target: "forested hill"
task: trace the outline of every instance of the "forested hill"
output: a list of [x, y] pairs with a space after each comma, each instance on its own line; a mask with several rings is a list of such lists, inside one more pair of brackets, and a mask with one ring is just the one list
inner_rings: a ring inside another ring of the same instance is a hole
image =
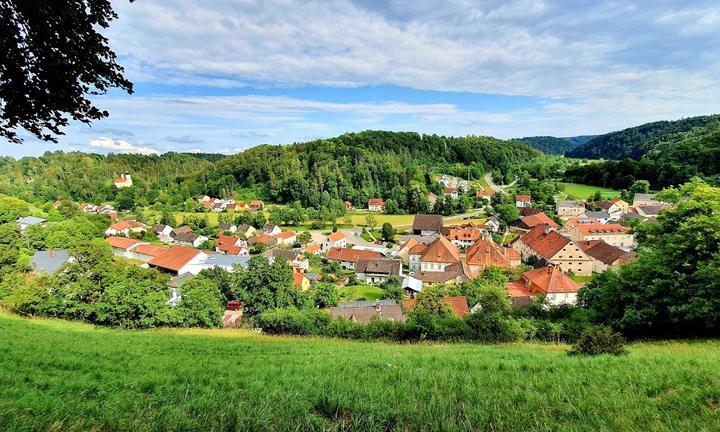
[[628, 158], [638, 160], [661, 143], [681, 142], [687, 132], [697, 128], [717, 127], [718, 115], [687, 118], [675, 121], [660, 121], [646, 124], [598, 136], [568, 152], [566, 156], [578, 158], [601, 159], [623, 159]]
[[569, 151], [574, 149], [580, 145], [584, 144], [593, 138], [595, 136], [584, 135], [586, 136], [566, 137], [540, 136], [525, 137], [516, 139], [516, 141], [520, 141], [529, 146], [546, 154], [553, 155], [563, 155]]
[[393, 198], [401, 204], [406, 202], [410, 184], [416, 181], [422, 192], [429, 183], [429, 171], [442, 172], [467, 177], [469, 165], [473, 178], [480, 178], [487, 170], [498, 169], [505, 170], [519, 163], [541, 155], [541, 153], [518, 142], [478, 136], [460, 137], [448, 137], [407, 132], [366, 131], [345, 134], [338, 137], [284, 146], [259, 146], [220, 161], [206, 179], [207, 193], [220, 195], [224, 192], [239, 187], [250, 187], [258, 183], [267, 185], [268, 199], [278, 202], [300, 201], [304, 206], [318, 208], [335, 199], [349, 200], [355, 203], [365, 203], [369, 197]]

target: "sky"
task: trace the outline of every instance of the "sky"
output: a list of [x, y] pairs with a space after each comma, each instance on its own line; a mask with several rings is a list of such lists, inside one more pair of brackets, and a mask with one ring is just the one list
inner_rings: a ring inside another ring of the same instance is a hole
[[0, 141], [0, 154], [18, 157], [55, 150], [150, 154], [170, 151], [235, 153], [262, 143], [285, 144], [370, 129], [419, 132], [458, 136], [485, 135], [508, 138], [538, 135], [568, 136], [604, 133], [652, 121], [720, 113], [720, 2], [715, 1], [477, 1], [457, 0], [434, 2], [420, 0], [316, 1], [262, 0], [142, 0], [112, 2], [119, 16], [105, 33], [136, 90], [131, 96], [116, 90], [93, 99], [97, 106], [110, 112], [110, 117], [91, 125], [71, 124], [58, 144], [43, 143], [29, 137], [22, 146]]

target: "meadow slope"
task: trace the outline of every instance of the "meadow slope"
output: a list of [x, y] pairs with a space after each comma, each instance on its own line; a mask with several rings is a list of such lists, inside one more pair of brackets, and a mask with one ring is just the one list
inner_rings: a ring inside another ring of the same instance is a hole
[[475, 345], [407, 345], [270, 337], [242, 331], [168, 330], [133, 332], [95, 328], [85, 324], [39, 319], [31, 320], [0, 313], [0, 424], [3, 430], [131, 430], [135, 431], [166, 430], [488, 430], [499, 431], [522, 430], [679, 430], [720, 430], [720, 342], [645, 343], [632, 345], [628, 357], [568, 358], [565, 346], [530, 344], [485, 346]]

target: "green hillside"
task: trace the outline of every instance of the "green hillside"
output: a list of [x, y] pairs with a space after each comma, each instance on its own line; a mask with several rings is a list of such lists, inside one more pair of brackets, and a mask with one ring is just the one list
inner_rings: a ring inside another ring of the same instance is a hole
[[632, 344], [628, 357], [579, 358], [566, 356], [567, 346], [531, 344], [503, 345], [403, 345], [273, 337], [240, 331], [176, 330], [133, 332], [95, 328], [89, 325], [52, 320], [30, 320], [0, 313], [0, 422], [7, 431], [34, 430], [78, 431], [83, 430], [141, 431], [170, 430], [201, 431], [258, 430], [422, 430], [445, 431], [592, 430], [679, 431], [720, 429], [720, 369], [720, 342], [686, 342]]
[[560, 137], [545, 136], [534, 136], [515, 139], [518, 141], [522, 142], [530, 147], [550, 155], [563, 155], [579, 146], [584, 144], [594, 137], [592, 136]]

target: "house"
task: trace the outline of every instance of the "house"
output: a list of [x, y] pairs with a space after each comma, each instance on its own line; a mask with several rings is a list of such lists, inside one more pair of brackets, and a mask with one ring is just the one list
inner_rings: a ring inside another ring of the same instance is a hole
[[230, 255], [234, 255], [239, 256], [249, 255], [249, 252], [247, 248], [247, 242], [243, 240], [236, 236], [220, 235], [215, 243], [215, 250], [218, 252]]
[[227, 205], [227, 204], [221, 201], [213, 204], [210, 208], [211, 211], [214, 212], [218, 213], [223, 211], [226, 209]]
[[160, 241], [164, 243], [172, 243], [175, 239], [172, 237], [173, 229], [171, 226], [162, 224], [157, 224], [152, 226], [152, 230], [157, 236]]
[[572, 272], [577, 275], [588, 276], [592, 274], [592, 259], [585, 254], [576, 242], [562, 235], [550, 227], [539, 225], [517, 239], [512, 243], [513, 249], [517, 251], [525, 262], [543, 259], [547, 262], [556, 266], [563, 272]]
[[402, 275], [402, 261], [398, 259], [361, 259], [356, 263], [355, 270], [359, 279], [370, 285], [379, 284], [385, 282], [392, 277], [396, 277], [400, 278]]
[[45, 219], [33, 216], [27, 216], [17, 219], [16, 222], [18, 225], [20, 231], [23, 232], [30, 226], [37, 225], [43, 225], [46, 221]]
[[608, 213], [610, 219], [615, 221], [620, 220], [623, 214], [627, 213], [629, 210], [629, 204], [623, 200], [619, 198], [614, 198], [610, 200], [603, 200], [596, 203], [599, 209]]
[[439, 235], [443, 227], [443, 219], [441, 215], [418, 214], [414, 216], [412, 228], [414, 235], [429, 236]]
[[[443, 296], [442, 300], [450, 309], [456, 318], [461, 318], [470, 313], [467, 298], [464, 296]], [[411, 298], [403, 301], [403, 309], [404, 313], [408, 313], [414, 311], [417, 304], [417, 298]]]
[[532, 203], [532, 199], [531, 196], [527, 195], [517, 195], [515, 201], [516, 207], [520, 208], [525, 207], [530, 207]]
[[372, 305], [348, 307], [332, 307], [328, 309], [333, 318], [341, 318], [362, 324], [368, 324], [373, 319], [377, 319], [384, 321], [404, 322], [405, 318], [402, 306], [398, 304], [384, 304], [380, 301]]
[[454, 187], [444, 187], [443, 192], [444, 196], [448, 196], [452, 199], [455, 200], [459, 199], [459, 196], [458, 189]]
[[513, 304], [517, 306], [530, 303], [533, 297], [539, 294], [543, 294], [550, 305], [575, 304], [577, 299], [577, 293], [582, 286], [574, 281], [554, 266], [548, 266], [523, 273], [519, 281], [506, 283], [507, 290]]
[[137, 247], [141, 245], [146, 245], [149, 243], [138, 240], [122, 237], [118, 237], [112, 236], [106, 238], [106, 242], [110, 245], [114, 255], [125, 258], [131, 259], [135, 259], [132, 250]]
[[563, 218], [577, 216], [585, 212], [585, 202], [583, 201], [561, 200], [556, 202], [556, 212], [559, 217]]
[[490, 237], [477, 240], [466, 253], [466, 263], [469, 271], [473, 277], [481, 275], [487, 267], [493, 267], [508, 268], [515, 267], [521, 264], [521, 256], [515, 249], [497, 245]]
[[245, 236], [245, 238], [247, 238], [254, 234], [256, 230], [253, 226], [245, 224], [241, 224], [236, 227], [236, 229], [235, 234]]
[[494, 196], [495, 192], [491, 189], [485, 190], [487, 189], [482, 189], [477, 191], [476, 192], [476, 197], [480, 198], [486, 202], [488, 204], [490, 204], [493, 196]]
[[278, 240], [271, 236], [264, 234], [255, 234], [247, 240], [247, 244], [249, 245], [262, 244], [269, 248], [275, 246]]
[[630, 228], [617, 224], [588, 223], [590, 224], [572, 224], [567, 226], [566, 229], [569, 234], [571, 239], [577, 241], [602, 240], [611, 245], [627, 249], [636, 247], [635, 236], [629, 232]]
[[354, 210], [353, 205], [351, 201], [346, 200], [344, 202], [346, 213], [350, 213]]
[[174, 242], [180, 245], [190, 247], [197, 248], [208, 240], [208, 237], [201, 235], [196, 234], [192, 232], [184, 233], [176, 234], [174, 238]]
[[326, 252], [333, 248], [345, 248], [347, 245], [347, 239], [345, 233], [338, 231], [322, 239], [321, 246], [321, 251]]
[[309, 269], [309, 261], [304, 254], [296, 250], [278, 249], [274, 249], [264, 254], [270, 263], [274, 263], [275, 259], [280, 259], [284, 261], [293, 268], [303, 271], [303, 272]]
[[304, 251], [307, 254], [312, 254], [316, 255], [320, 253], [321, 251], [322, 245], [320, 244], [312, 244], [305, 246]]
[[372, 212], [384, 212], [385, 208], [385, 201], [379, 198], [372, 198], [368, 200], [368, 210]]
[[579, 245], [588, 256], [592, 258], [593, 262], [593, 272], [602, 272], [609, 269], [617, 269], [620, 265], [634, 261], [637, 257], [637, 253], [630, 251], [626, 251], [615, 246], [610, 245], [601, 240], [591, 240], [587, 241], [582, 241], [578, 242]]
[[609, 223], [611, 219], [609, 214], [604, 211], [588, 211], [581, 214], [578, 218], [578, 220], [582, 221], [582, 219], [587, 219], [595, 221], [596, 223], [605, 224]]
[[490, 219], [485, 222], [485, 226], [487, 230], [492, 232], [496, 232], [496, 233], [500, 231], [501, 224], [499, 219], [497, 217], [493, 216]]
[[259, 200], [252, 200], [248, 205], [248, 209], [251, 211], [258, 211], [263, 209], [264, 205], [263, 201]]
[[172, 246], [163, 253], [155, 257], [148, 262], [149, 267], [158, 269], [159, 271], [176, 276], [186, 273], [190, 273], [194, 275], [198, 274], [202, 269], [198, 264], [204, 261], [209, 256], [201, 251], [183, 246]]
[[668, 204], [666, 203], [660, 202], [655, 199], [655, 194], [636, 193], [634, 196], [632, 206], [636, 208], [639, 206], [652, 206], [660, 204]]
[[187, 271], [193, 274], [197, 274], [204, 269], [210, 269], [217, 268], [222, 269], [228, 272], [235, 272], [238, 267], [248, 268], [248, 263], [251, 257], [247, 256], [225, 255], [218, 254], [212, 255], [208, 255], [202, 252], [203, 256], [199, 260], [189, 263], [186, 268]]
[[410, 270], [425, 272], [443, 272], [447, 266], [461, 262], [459, 249], [446, 238], [441, 236], [426, 246], [419, 244], [412, 248], [409, 253], [409, 264]]
[[139, 222], [135, 220], [127, 220], [125, 221], [120, 221], [112, 224], [105, 232], [105, 236], [115, 236], [119, 235], [128, 236], [132, 233], [139, 233], [147, 231], [147, 226], [143, 223]]
[[660, 212], [668, 208], [670, 208], [673, 206], [666, 204], [658, 204], [654, 205], [643, 205], [635, 207], [637, 214], [645, 218], [652, 219], [656, 218]]
[[277, 225], [269, 224], [265, 224], [262, 229], [262, 233], [269, 236], [275, 236], [281, 233], [282, 229]]
[[481, 238], [484, 231], [473, 224], [467, 224], [449, 227], [443, 227], [441, 230], [442, 235], [457, 247], [460, 248], [466, 248], [471, 246]]
[[414, 275], [408, 275], [403, 278], [402, 284], [402, 288], [409, 297], [413, 297], [422, 291], [423, 281], [414, 277]]
[[445, 285], [451, 285], [460, 283], [473, 278], [466, 265], [460, 261], [447, 266], [441, 271], [412, 271], [407, 274], [414, 279], [419, 281], [423, 286], [440, 284]]
[[292, 275], [293, 277], [293, 287], [294, 287], [302, 291], [305, 291], [310, 288], [310, 280], [301, 272], [294, 271]]
[[510, 223], [511, 228], [521, 231], [528, 231], [537, 226], [542, 225], [546, 225], [551, 227], [556, 230], [559, 226], [543, 212], [539, 212], [528, 216], [525, 216], [516, 221]]
[[295, 232], [291, 231], [287, 231], [274, 235], [274, 236], [277, 241], [279, 245], [291, 246], [291, 245], [295, 244], [297, 237]]
[[228, 233], [233, 234], [237, 231], [238, 227], [234, 224], [228, 222], [224, 222], [219, 224], [218, 230], [222, 233]]
[[133, 183], [131, 176], [129, 173], [122, 173], [119, 178], [114, 179], [113, 183], [116, 188], [120, 189], [128, 187], [132, 187]]
[[61, 249], [52, 249], [54, 250], [36, 251], [30, 261], [30, 265], [32, 269], [33, 273], [37, 274], [41, 273], [54, 274], [65, 264], [73, 260], [68, 251]]
[[384, 257], [379, 252], [345, 248], [333, 247], [328, 250], [326, 256], [328, 260], [339, 262], [344, 269], [350, 270], [354, 270], [357, 262], [363, 259], [379, 259]]

